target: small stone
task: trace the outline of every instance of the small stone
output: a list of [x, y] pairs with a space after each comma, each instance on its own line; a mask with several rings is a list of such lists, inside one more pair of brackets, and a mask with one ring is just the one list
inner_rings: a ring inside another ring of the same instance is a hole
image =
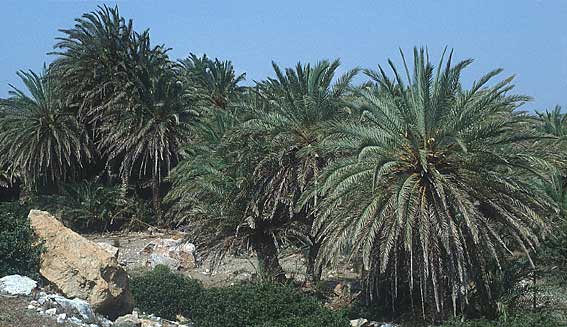
[[351, 327], [361, 327], [368, 323], [368, 320], [363, 318], [358, 318], [360, 319], [350, 320]]
[[185, 242], [181, 239], [156, 239], [146, 245], [142, 251], [142, 253], [150, 255], [145, 266], [152, 268], [160, 264], [168, 266], [173, 270], [187, 270], [195, 267], [195, 256], [194, 258], [195, 245]]
[[178, 314], [177, 316], [176, 314], [176, 319], [178, 322], [183, 323], [189, 322], [189, 319], [184, 316], [180, 314]]
[[99, 324], [103, 327], [109, 327], [113, 325], [112, 321], [104, 317], [99, 317], [98, 320]]
[[81, 325], [82, 325], [83, 322], [78, 318], [76, 317], [71, 317], [67, 320], [70, 322], [74, 324]]
[[29, 304], [27, 307], [28, 310], [35, 310], [36, 308], [36, 306]]
[[56, 308], [53, 308], [45, 310], [45, 313], [49, 315], [55, 315], [57, 312]]
[[66, 313], [62, 313], [57, 316], [57, 323], [61, 323], [60, 324], [64, 322], [65, 321], [67, 317]]
[[133, 314], [128, 314], [117, 318], [114, 323], [113, 326], [118, 327], [140, 327], [142, 324], [139, 318], [138, 317], [138, 313], [136, 312], [131, 313]]
[[162, 325], [158, 322], [154, 321], [155, 317], [154, 318], [148, 319], [140, 319], [141, 325], [141, 327], [161, 327]]

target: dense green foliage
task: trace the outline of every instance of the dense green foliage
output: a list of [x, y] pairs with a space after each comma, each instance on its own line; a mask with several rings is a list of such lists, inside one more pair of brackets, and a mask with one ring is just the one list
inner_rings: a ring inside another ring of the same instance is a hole
[[[133, 22], [122, 17], [118, 9], [104, 6], [82, 16], [56, 40], [53, 63], [40, 74], [19, 71], [25, 90], [13, 88], [7, 99], [0, 99], [0, 200], [13, 199], [55, 212], [68, 226], [81, 231], [101, 231], [150, 224], [188, 229], [201, 258], [209, 256], [214, 267], [228, 253], [254, 252], [258, 260], [257, 268], [264, 282], [287, 280], [279, 259], [282, 249], [305, 255], [307, 282], [312, 285], [320, 279], [323, 269], [332, 268], [343, 256], [362, 263], [361, 278], [366, 303], [391, 316], [410, 314], [432, 322], [454, 316], [495, 317], [526, 294], [514, 290], [541, 269], [566, 266], [567, 164], [567, 115], [559, 108], [534, 115], [519, 110], [530, 97], [513, 94], [512, 78], [496, 80], [502, 69], [491, 71], [469, 86], [460, 77], [472, 60], [454, 63], [452, 53], [432, 64], [425, 49], [415, 49], [410, 63], [402, 53], [402, 70], [388, 60], [391, 71], [352, 69], [339, 76], [340, 62], [325, 60], [283, 68], [273, 63], [273, 75], [244, 87], [245, 74], [237, 72], [231, 61], [190, 54], [186, 59], [172, 60], [167, 46], [152, 44], [149, 31], [136, 32]], [[312, 298], [307, 298], [286, 287], [267, 284], [206, 290], [192, 281], [159, 269], [133, 281], [138, 300], [147, 310], [168, 317], [180, 312], [193, 316], [203, 324], [223, 325], [236, 323], [261, 326], [268, 317], [273, 325], [332, 325], [339, 322]], [[35, 256], [20, 264], [13, 259], [15, 251], [34, 252], [24, 221], [3, 213], [6, 224], [22, 235], [22, 243], [2, 243], [14, 269], [31, 269]], [[287, 309], [297, 317], [277, 315], [274, 308]], [[207, 301], [189, 302], [194, 292]], [[308, 311], [316, 313], [310, 321], [303, 318]], [[7, 240], [16, 235], [2, 230]]]
[[560, 322], [547, 312], [523, 312], [510, 317], [500, 319], [496, 321], [486, 320], [476, 320], [464, 321], [456, 320], [450, 321], [442, 325], [444, 327], [530, 327], [534, 326], [545, 327], [552, 327], [561, 326]]
[[168, 267], [160, 265], [151, 271], [138, 276], [134, 276], [130, 281], [130, 286], [136, 307], [145, 312], [151, 313], [167, 319], [175, 320], [177, 314], [187, 315], [188, 313], [192, 313], [194, 307], [203, 300], [204, 289], [199, 282], [177, 273], [170, 271]]
[[331, 311], [323, 307], [319, 300], [302, 294], [293, 287], [276, 284], [263, 284], [237, 285], [228, 287], [205, 289], [196, 281], [173, 272], [163, 266], [158, 266], [154, 270], [131, 279], [131, 288], [137, 307], [146, 312], [157, 314], [165, 318], [174, 319], [177, 314], [181, 314], [191, 319], [197, 327], [207, 327], [220, 326], [233, 327], [248, 326], [252, 327], [271, 326], [287, 326], [310, 327], [320, 326], [341, 327], [349, 326], [348, 319], [341, 313]]
[[[502, 94], [511, 89], [509, 78], [491, 87], [484, 87], [500, 70], [493, 71], [483, 77], [469, 89], [461, 89], [459, 79], [462, 71], [471, 61], [464, 61], [453, 65], [450, 57], [444, 69], [441, 62], [438, 70], [426, 60], [424, 51], [415, 51], [413, 76], [407, 71], [407, 81], [403, 82], [393, 64], [394, 80], [390, 79], [383, 70], [366, 72], [378, 85], [363, 90], [356, 103], [362, 112], [362, 122], [338, 126], [328, 139], [329, 145], [338, 151], [351, 154], [345, 159], [337, 161], [325, 174], [321, 188], [325, 199], [321, 202], [322, 212], [315, 225], [328, 236], [320, 261], [332, 261], [344, 246], [353, 245], [353, 251], [360, 254], [369, 273], [370, 282], [377, 290], [383, 281], [407, 284], [410, 293], [420, 293], [423, 316], [425, 303], [433, 303], [438, 314], [442, 309], [441, 302], [452, 299], [452, 308], [456, 313], [459, 301], [465, 301], [466, 292], [457, 292], [474, 282], [485, 304], [491, 304], [490, 291], [485, 288], [486, 268], [492, 259], [497, 261], [512, 245], [525, 250], [527, 257], [539, 242], [538, 235], [547, 228], [544, 217], [554, 215], [553, 206], [543, 189], [532, 183], [530, 176], [545, 176], [550, 168], [542, 159], [540, 149], [518, 146], [535, 135], [532, 130], [523, 128], [527, 117], [513, 112], [527, 98]], [[410, 267], [407, 276], [396, 276], [405, 267]]]
[[85, 160], [89, 160], [91, 156], [89, 136], [81, 128], [76, 117], [67, 109], [59, 98], [55, 79], [45, 71], [40, 75], [31, 72], [18, 72], [30, 95], [14, 87], [10, 93], [11, 97], [0, 102], [0, 106], [7, 108], [3, 113], [0, 123], [0, 151], [3, 155], [2, 162], [22, 177], [24, 184], [31, 187], [40, 182], [58, 182], [66, 179], [80, 168]]
[[0, 277], [13, 274], [18, 274], [34, 278], [38, 277], [39, 265], [39, 258], [42, 248], [35, 236], [30, 226], [28, 216], [29, 209], [16, 203], [0, 203]]
[[32, 205], [48, 211], [59, 216], [66, 225], [78, 231], [111, 231], [123, 228], [135, 229], [141, 226], [147, 225], [152, 214], [152, 210], [148, 204], [133, 196], [122, 197], [120, 188], [116, 185], [110, 186], [98, 181], [85, 180], [72, 183], [65, 183], [60, 186], [59, 194], [51, 195], [41, 195], [33, 199]]

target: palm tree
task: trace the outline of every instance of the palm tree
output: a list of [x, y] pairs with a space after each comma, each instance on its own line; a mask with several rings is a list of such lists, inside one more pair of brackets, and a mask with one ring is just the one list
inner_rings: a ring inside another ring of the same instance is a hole
[[179, 147], [187, 138], [187, 121], [190, 115], [185, 109], [187, 103], [183, 98], [183, 83], [176, 75], [176, 65], [169, 60], [166, 48], [162, 45], [152, 47], [148, 30], [141, 33], [134, 32], [132, 20], [126, 22], [117, 9], [104, 6], [95, 11], [81, 16], [73, 29], [61, 30], [65, 35], [56, 45], [58, 58], [53, 65], [54, 71], [63, 82], [61, 88], [67, 97], [67, 101], [77, 107], [78, 116], [88, 124], [90, 132], [94, 135], [98, 152], [107, 163], [107, 167], [118, 167], [122, 183], [122, 196], [125, 200], [130, 177], [135, 173], [140, 177], [150, 177], [153, 205], [159, 224], [164, 224], [161, 206], [160, 184], [162, 179], [177, 161]]
[[203, 110], [217, 109], [226, 110], [229, 104], [237, 99], [244, 92], [246, 88], [238, 84], [245, 80], [246, 73], [237, 75], [231, 61], [210, 60], [206, 55], [199, 57], [194, 54], [190, 54], [188, 58], [180, 61], [180, 73], [184, 78], [186, 85], [186, 95], [199, 107]]
[[315, 237], [310, 237], [313, 208], [316, 198], [307, 196], [307, 200], [300, 204], [299, 200], [313, 184], [322, 169], [333, 155], [320, 150], [319, 144], [331, 124], [336, 123], [349, 117], [345, 101], [351, 89], [351, 82], [359, 69], [354, 69], [337, 78], [336, 72], [340, 65], [339, 60], [331, 61], [322, 61], [313, 66], [297, 64], [295, 69], [287, 68], [284, 73], [274, 62], [273, 66], [276, 76], [258, 84], [258, 91], [265, 103], [260, 105], [256, 104], [241, 110], [250, 112], [250, 118], [243, 124], [242, 133], [248, 134], [250, 138], [261, 138], [265, 140], [267, 149], [263, 158], [256, 163], [251, 178], [255, 186], [253, 200], [247, 211], [258, 212], [261, 220], [271, 222], [277, 221], [294, 223], [299, 221], [303, 228], [303, 240], [308, 246], [308, 260], [307, 275], [310, 281], [316, 281], [320, 278], [321, 270], [315, 268], [315, 260], [320, 246]]
[[0, 151], [9, 168], [10, 174], [19, 174], [24, 184], [24, 189], [28, 191], [33, 187], [43, 182], [58, 182], [69, 178], [81, 168], [83, 164], [91, 159], [91, 144], [88, 135], [83, 130], [73, 113], [67, 110], [60, 98], [52, 75], [44, 68], [43, 74], [39, 75], [31, 71], [27, 72], [19, 71], [18, 75], [26, 87], [29, 94], [13, 86], [8, 99], [2, 100], [3, 113], [0, 117]]
[[335, 74], [340, 62], [323, 61], [314, 66], [298, 64], [295, 69], [287, 69], [285, 74], [274, 64], [277, 77], [258, 84], [255, 90], [245, 96], [243, 100], [221, 111], [217, 110], [199, 125], [196, 143], [188, 148], [186, 160], [176, 168], [171, 177], [173, 184], [170, 201], [179, 201], [175, 206], [177, 220], [191, 220], [191, 229], [215, 244], [224, 244], [217, 253], [249, 244], [258, 256], [259, 267], [265, 278], [280, 280], [284, 279], [283, 270], [278, 259], [278, 244], [298, 239], [310, 245], [309, 279], [318, 279], [320, 272], [314, 270], [314, 261], [318, 248], [313, 239], [308, 237], [312, 218], [310, 213], [315, 199], [310, 197], [299, 206], [299, 199], [316, 178], [329, 157], [317, 148], [326, 128], [332, 123], [349, 115], [344, 109], [344, 97], [349, 93], [351, 80], [358, 70], [351, 71], [335, 81]]
[[153, 208], [160, 225], [164, 225], [161, 203], [160, 185], [163, 177], [167, 175], [177, 162], [181, 146], [188, 140], [189, 130], [186, 115], [186, 106], [182, 99], [183, 88], [172, 71], [166, 67], [158, 66], [152, 68], [140, 82], [139, 89], [140, 93], [136, 109], [132, 111], [109, 113], [104, 117], [100, 128], [101, 140], [98, 145], [99, 150], [111, 161], [120, 161], [120, 176], [130, 176], [137, 171], [139, 177], [150, 176]]
[[[135, 33], [131, 19], [127, 21], [121, 16], [117, 7], [99, 6], [97, 11], [84, 14], [76, 20], [76, 25], [71, 29], [60, 30], [64, 35], [55, 46], [57, 58], [52, 65], [52, 71], [60, 82], [61, 93], [68, 105], [76, 112], [79, 119], [84, 124], [96, 144], [101, 142], [101, 135], [103, 120], [109, 122], [107, 115], [117, 119], [121, 113], [127, 114], [139, 107], [140, 80], [143, 76], [147, 61], [166, 65], [168, 61], [166, 54], [167, 50], [161, 46], [149, 48], [149, 32]], [[121, 196], [125, 202], [129, 186], [129, 174], [121, 174], [122, 182]], [[118, 165], [108, 158], [102, 157], [99, 161], [107, 161], [107, 169], [111, 170]], [[104, 155], [97, 152], [97, 156]]]
[[[537, 129], [549, 136], [549, 138], [541, 142], [536, 146], [549, 149], [555, 156], [550, 156], [550, 159], [555, 159], [557, 168], [551, 175], [551, 183], [544, 185], [544, 189], [557, 204], [564, 220], [567, 218], [567, 168], [560, 158], [564, 158], [567, 147], [567, 114], [561, 112], [561, 106], [556, 106], [552, 111], [540, 112], [536, 112], [538, 116], [536, 120], [536, 129]], [[553, 157], [559, 156], [558, 159]]]
[[422, 49], [415, 49], [413, 74], [409, 69], [403, 56], [405, 80], [390, 60], [394, 77], [390, 78], [383, 69], [365, 72], [378, 86], [363, 89], [356, 104], [363, 112], [361, 122], [339, 125], [324, 143], [346, 156], [326, 169], [319, 188], [324, 196], [314, 229], [326, 236], [318, 263], [332, 262], [341, 250], [352, 247], [353, 256], [361, 256], [368, 275], [368, 286], [376, 291], [388, 282], [393, 305], [398, 289], [406, 284], [412, 298], [416, 287], [420, 297], [424, 318], [426, 304], [430, 303], [434, 315], [439, 316], [446, 300], [451, 303], [455, 315], [459, 304], [465, 302], [472, 283], [481, 297], [487, 313], [493, 312], [494, 302], [486, 285], [487, 266], [517, 246], [530, 258], [529, 252], [538, 246], [541, 233], [546, 229], [546, 214], [553, 214], [548, 196], [529, 181], [531, 177], [545, 176], [546, 165], [540, 153], [526, 146], [534, 136], [528, 126], [526, 116], [514, 110], [529, 98], [507, 94], [512, 88], [510, 77], [489, 87], [487, 83], [502, 70], [495, 70], [485, 75], [468, 89], [463, 88], [460, 82], [461, 71], [473, 61], [466, 60], [453, 65], [451, 55], [435, 69]]
[[[243, 250], [247, 250], [249, 243], [247, 237], [240, 232], [239, 226], [242, 224], [247, 201], [245, 197], [247, 193], [245, 174], [243, 171], [244, 163], [251, 159], [242, 156], [240, 163], [235, 156], [236, 152], [232, 142], [228, 139], [239, 123], [238, 118], [228, 111], [217, 111], [212, 111], [211, 116], [204, 120], [198, 121], [193, 127], [193, 142], [186, 145], [181, 153], [183, 158], [180, 162], [172, 171], [168, 178], [172, 186], [166, 197], [166, 201], [170, 206], [169, 215], [179, 225], [183, 224], [189, 225], [190, 236], [195, 244], [199, 244], [199, 250], [202, 255], [211, 257], [212, 269], [217, 265], [227, 252]], [[254, 148], [253, 143], [242, 145]]]
[[567, 168], [562, 160], [567, 147], [567, 114], [561, 112], [561, 106], [556, 106], [552, 111], [538, 112], [535, 121], [535, 128], [540, 131], [546, 134], [547, 138], [539, 142], [536, 146], [542, 148], [547, 148], [551, 154], [547, 159], [554, 162], [557, 168], [551, 173], [551, 182], [543, 187], [558, 205], [563, 217], [567, 217]]
[[540, 129], [545, 132], [556, 137], [561, 138], [567, 136], [567, 114], [561, 113], [561, 106], [557, 106], [551, 111], [546, 111], [545, 113], [537, 112]]
[[81, 119], [96, 125], [96, 118], [102, 113], [109, 110], [113, 110], [117, 102], [133, 95], [127, 90], [133, 87], [131, 80], [135, 73], [137, 61], [132, 57], [136, 46], [133, 25], [131, 20], [127, 21], [121, 16], [118, 7], [110, 8], [105, 5], [92, 12], [83, 14], [81, 18], [76, 19], [76, 25], [71, 29], [60, 30], [65, 36], [59, 38], [54, 47], [56, 51], [50, 53], [58, 56], [52, 65], [52, 72], [58, 76], [65, 99], [78, 113]]

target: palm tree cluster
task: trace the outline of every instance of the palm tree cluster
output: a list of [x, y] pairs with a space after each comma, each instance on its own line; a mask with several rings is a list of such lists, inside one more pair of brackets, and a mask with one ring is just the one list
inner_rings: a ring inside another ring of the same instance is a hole
[[[62, 30], [53, 53], [55, 60], [39, 74], [30, 71], [18, 73], [27, 90], [12, 89], [8, 98], [0, 101], [0, 188], [18, 186], [22, 202], [38, 193], [73, 200], [61, 205], [91, 223], [106, 225], [113, 216], [99, 206], [135, 197], [150, 201], [156, 225], [173, 227], [186, 226], [199, 251], [218, 264], [225, 254], [254, 251], [263, 278], [280, 281], [286, 278], [279, 260], [284, 249], [301, 251], [306, 257], [308, 281], [318, 281], [324, 268], [334, 265], [342, 255], [363, 263], [361, 276], [370, 297], [395, 306], [406, 298], [425, 318], [427, 312], [438, 318], [464, 311], [473, 296], [480, 298], [485, 314], [497, 307], [490, 288], [490, 275], [508, 257], [522, 252], [530, 260], [551, 228], [567, 215], [566, 152], [567, 116], [558, 109], [535, 116], [517, 109], [530, 98], [513, 94], [512, 77], [494, 81], [502, 70], [493, 70], [468, 87], [461, 83], [461, 74], [473, 60], [455, 62], [451, 51], [433, 66], [425, 49], [414, 49], [412, 66], [401, 52], [402, 70], [388, 60], [389, 69], [353, 69], [339, 75], [340, 61], [323, 61], [283, 69], [273, 62], [274, 76], [244, 87], [245, 74], [237, 74], [231, 62], [192, 54], [179, 61], [170, 60], [168, 47], [151, 45], [149, 31], [135, 32], [132, 21], [124, 19], [116, 8], [102, 7], [77, 19], [74, 28]], [[106, 193], [93, 182], [102, 181], [120, 187]], [[355, 77], [368, 80], [355, 86]]]

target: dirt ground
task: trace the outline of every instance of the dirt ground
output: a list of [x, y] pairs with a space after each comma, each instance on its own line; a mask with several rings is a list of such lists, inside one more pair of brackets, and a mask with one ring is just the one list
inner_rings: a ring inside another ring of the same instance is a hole
[[[132, 232], [128, 233], [113, 233], [86, 235], [91, 241], [107, 243], [119, 248], [118, 261], [130, 273], [138, 273], [148, 269], [145, 265], [148, 255], [142, 252], [145, 246], [154, 239], [161, 238], [176, 238], [180, 235], [163, 233]], [[200, 262], [197, 256], [198, 264], [196, 268], [188, 270], [184, 274], [201, 281], [205, 287], [226, 286], [238, 282], [252, 279], [257, 273], [257, 265], [255, 255], [238, 257], [232, 256], [226, 256], [220, 266], [212, 272], [207, 261]], [[301, 254], [291, 253], [281, 257], [280, 261], [288, 277], [302, 282], [305, 278], [305, 260]], [[357, 279], [352, 266], [348, 264], [337, 270], [325, 270], [323, 276], [327, 280], [348, 280]]]
[[0, 295], [0, 327], [70, 327], [75, 325], [64, 323], [66, 324], [57, 324], [56, 319], [57, 318], [44, 315], [40, 315], [36, 311], [27, 309], [27, 307], [31, 299], [26, 297], [9, 297]]

